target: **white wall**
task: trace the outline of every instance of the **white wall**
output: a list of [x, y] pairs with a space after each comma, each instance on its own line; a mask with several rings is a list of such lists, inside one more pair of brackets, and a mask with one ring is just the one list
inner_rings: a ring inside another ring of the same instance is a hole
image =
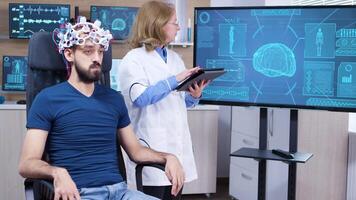
[[177, 34], [175, 40], [175, 42], [186, 42], [186, 38], [187, 30], [186, 32], [187, 27], [186, 14], [187, 16], [186, 10], [187, 0], [166, 0], [170, 3], [175, 5], [177, 18], [178, 22], [179, 22], [180, 30]]
[[268, 6], [285, 6], [292, 5], [292, 2], [294, 1], [290, 0], [265, 0], [265, 5]]
[[212, 6], [218, 7], [218, 6], [222, 7], [235, 6], [264, 6], [265, 4], [265, 0], [211, 0], [211, 6], [214, 7]]
[[350, 113], [349, 116], [349, 132], [355, 132], [356, 134], [356, 113]]

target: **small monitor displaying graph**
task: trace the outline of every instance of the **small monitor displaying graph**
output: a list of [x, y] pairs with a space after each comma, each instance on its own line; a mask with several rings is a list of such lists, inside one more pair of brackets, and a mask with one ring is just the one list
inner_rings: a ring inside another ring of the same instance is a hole
[[28, 65], [27, 56], [10, 56], [4, 55], [3, 57], [2, 74], [3, 75], [2, 82], [2, 90], [5, 91], [25, 91], [26, 89], [26, 85], [27, 67]]
[[44, 31], [51, 32], [56, 28], [61, 27], [59, 26], [70, 20], [70, 5], [60, 4], [35, 4], [13, 3], [9, 3], [9, 38], [17, 38], [26, 39], [31, 37], [34, 32]]

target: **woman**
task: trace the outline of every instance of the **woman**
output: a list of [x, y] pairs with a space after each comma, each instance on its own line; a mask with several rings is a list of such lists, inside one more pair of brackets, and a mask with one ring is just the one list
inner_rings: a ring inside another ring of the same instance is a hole
[[[189, 182], [197, 178], [196, 166], [193, 155], [192, 144], [187, 119], [187, 107], [192, 107], [196, 105], [207, 82], [203, 80], [200, 84], [195, 83], [193, 87], [189, 87], [189, 91], [185, 92], [179, 92], [175, 90], [178, 84], [186, 78], [200, 69], [198, 68], [186, 69], [182, 60], [175, 52], [166, 48], [166, 45], [173, 41], [179, 28], [177, 20], [174, 6], [163, 2], [151, 1], [144, 4], [139, 10], [131, 32], [130, 43], [133, 48], [123, 59], [120, 65], [119, 74], [120, 86], [125, 99], [136, 135], [147, 146], [158, 151], [165, 151], [176, 155], [182, 164], [185, 172], [185, 180], [169, 180], [161, 170], [148, 168], [144, 169], [143, 178], [144, 192], [162, 199], [170, 199], [171, 181], [180, 181]], [[128, 160], [127, 167], [128, 184], [132, 186], [134, 182], [134, 166], [132, 162]], [[159, 193], [164, 193], [164, 196], [159, 196]]]

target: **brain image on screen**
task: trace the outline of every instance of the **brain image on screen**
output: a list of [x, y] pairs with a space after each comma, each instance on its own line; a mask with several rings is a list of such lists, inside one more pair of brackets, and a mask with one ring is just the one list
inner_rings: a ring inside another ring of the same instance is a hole
[[281, 107], [298, 108], [302, 107], [309, 108], [342, 110], [349, 109], [356, 109], [356, 6], [320, 6], [306, 7], [290, 6], [288, 7], [242, 7], [196, 8], [195, 17], [194, 65], [206, 68], [218, 68], [223, 67], [227, 73], [210, 83], [208, 87], [203, 90], [202, 103], [241, 105], [263, 105]]
[[93, 21], [97, 20], [97, 19], [101, 21], [103, 26], [108, 29], [110, 29], [110, 30], [113, 35], [114, 39], [119, 40], [124, 40], [128, 38], [130, 32], [138, 10], [138, 8], [134, 7], [109, 6], [91, 6], [91, 20]]
[[127, 26], [125, 20], [121, 18], [118, 18], [114, 20], [111, 25], [112, 29], [112, 30], [117, 31], [123, 31]]
[[288, 47], [283, 44], [279, 43], [272, 43], [270, 44], [266, 44], [261, 47], [254, 53], [253, 58], [253, 66], [255, 70], [269, 77], [277, 77], [284, 76], [291, 77], [295, 74], [296, 68], [296, 63], [294, 55], [292, 51]]

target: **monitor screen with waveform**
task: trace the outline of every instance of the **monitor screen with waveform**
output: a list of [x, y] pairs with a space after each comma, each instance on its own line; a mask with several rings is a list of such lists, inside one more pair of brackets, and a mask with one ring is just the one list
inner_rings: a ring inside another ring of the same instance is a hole
[[9, 3], [9, 38], [19, 38], [23, 39], [30, 38], [34, 32], [44, 31], [48, 32], [52, 32], [56, 28], [60, 28], [60, 26], [70, 20], [70, 5], [60, 4], [35, 4], [13, 3]]
[[26, 89], [26, 84], [27, 68], [28, 64], [27, 56], [10, 56], [4, 55], [3, 57], [2, 74], [2, 90], [5, 91], [25, 91]]
[[195, 8], [194, 65], [206, 68], [224, 68], [228, 72], [211, 83], [203, 92], [202, 103], [211, 104], [251, 106], [272, 107], [301, 108], [344, 111], [356, 112], [356, 6], [312, 6], [310, 7], [245, 7]]
[[97, 19], [101, 21], [103, 26], [104, 27], [110, 30], [115, 40], [125, 40], [127, 39], [129, 35], [138, 10], [138, 8], [134, 7], [109, 6], [91, 6], [90, 15], [91, 21], [93, 22]]

